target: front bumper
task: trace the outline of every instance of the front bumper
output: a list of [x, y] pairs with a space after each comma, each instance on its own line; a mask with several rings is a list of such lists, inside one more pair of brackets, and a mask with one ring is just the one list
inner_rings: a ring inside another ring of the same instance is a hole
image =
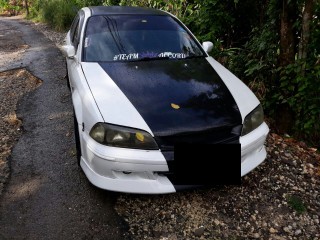
[[240, 137], [241, 151], [241, 176], [243, 176], [247, 174], [262, 163], [266, 158], [267, 154], [266, 149], [264, 144], [266, 140], [266, 138], [269, 132], [269, 129], [266, 123], [263, 123], [256, 129], [250, 133], [242, 137]]
[[163, 194], [176, 192], [174, 187], [167, 177], [157, 174], [157, 172], [166, 172], [169, 170], [165, 159], [160, 151], [161, 150], [143, 150], [119, 148], [105, 146], [97, 143], [88, 136], [83, 135], [82, 148], [82, 156], [80, 164], [89, 181], [94, 185], [100, 188], [113, 191], [143, 194]]
[[[84, 133], [81, 140], [82, 150], [82, 156], [80, 164], [86, 176], [92, 184], [100, 188], [112, 191], [132, 193], [143, 194], [163, 194], [176, 192], [176, 188], [167, 177], [158, 173], [169, 171], [167, 163], [163, 155], [160, 150], [142, 150], [119, 148], [104, 146], [97, 143]], [[266, 150], [264, 145], [269, 129], [264, 122], [260, 127], [245, 136], [240, 138], [241, 148], [241, 176], [245, 175], [262, 163], [266, 157]]]

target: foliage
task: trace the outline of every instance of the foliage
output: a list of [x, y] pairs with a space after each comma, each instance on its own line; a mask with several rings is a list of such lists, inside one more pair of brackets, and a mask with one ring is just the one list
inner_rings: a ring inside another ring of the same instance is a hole
[[[286, 112], [277, 112], [277, 109], [283, 109], [278, 106], [287, 105], [293, 115], [291, 120], [292, 126], [289, 133], [305, 139], [315, 145], [319, 144], [320, 136], [320, 100], [319, 96], [320, 88], [319, 82], [320, 78], [320, 53], [319, 49], [320, 39], [319, 28], [320, 24], [319, 17], [314, 17], [312, 22], [308, 55], [308, 58], [302, 60], [297, 57], [298, 46], [295, 47], [296, 51], [296, 57], [293, 63], [284, 66], [280, 66], [279, 59], [280, 46], [279, 45], [279, 2], [274, 0], [269, 2], [263, 25], [257, 27], [252, 30], [250, 39], [244, 46], [245, 51], [241, 51], [239, 55], [233, 57], [238, 65], [232, 66], [240, 77], [242, 72], [249, 83], [254, 83], [259, 86], [263, 86], [266, 90], [261, 98], [267, 114], [277, 122], [279, 115], [284, 114], [286, 118], [290, 118]], [[302, 22], [300, 15], [294, 21], [294, 26], [298, 43]], [[319, 16], [320, 4], [318, 4], [315, 12], [315, 16]], [[298, 12], [302, 12], [303, 8], [303, 4], [299, 4]], [[262, 89], [254, 89], [258, 91]]]
[[[109, 6], [118, 5], [151, 7], [164, 10], [177, 16], [196, 36], [201, 41], [211, 41], [215, 44], [211, 55], [231, 70], [245, 82], [256, 94], [262, 102], [267, 116], [273, 119], [277, 126], [281, 117], [290, 119], [290, 128], [288, 133], [311, 140], [318, 145], [320, 141], [320, 80], [320, 2], [314, 0], [313, 16], [310, 27], [310, 36], [305, 59], [301, 59], [298, 52], [302, 32], [304, 7], [309, 0], [241, 0], [226, 1], [216, 0], [70, 0], [66, 1], [60, 0], [28, 0], [29, 6], [29, 17], [47, 22], [56, 29], [61, 30], [67, 29], [79, 8], [91, 5], [105, 5]], [[281, 55], [285, 50], [281, 45], [281, 16], [288, 10], [283, 8], [285, 4], [291, 9], [289, 22], [293, 24], [294, 39], [293, 44], [296, 57], [284, 65], [281, 61]], [[16, 0], [17, 5], [13, 5], [11, 0], [0, 0], [0, 11], [8, 10], [16, 11], [21, 10], [23, 0]], [[282, 111], [284, 105], [287, 111]]]
[[77, 6], [81, 7], [90, 6], [96, 6], [101, 5], [106, 1], [100, 0], [76, 0], [76, 2]]
[[[188, 22], [187, 16], [188, 18], [190, 17], [194, 20], [196, 19], [191, 17], [197, 10], [198, 4], [194, 3], [192, 2], [194, 1], [182, 0], [139, 0], [141, 1], [133, 0], [120, 0], [118, 5], [125, 6], [135, 6], [148, 7], [160, 9], [169, 12], [173, 14], [179, 18], [184, 22]], [[116, 1], [107, 1], [110, 2], [118, 2]]]
[[274, 93], [276, 89], [274, 87], [276, 79], [276, 71], [275, 66], [277, 66], [279, 51], [278, 40], [279, 42], [279, 33], [277, 32], [278, 24], [276, 19], [279, 14], [279, 10], [275, 9], [273, 4], [271, 4], [261, 20], [254, 26], [249, 34], [249, 40], [245, 42], [237, 53], [231, 54], [228, 60], [228, 67], [247, 84], [248, 84], [257, 95], [262, 102], [267, 113], [271, 113], [268, 110], [272, 109], [273, 107], [269, 100], [269, 93]]
[[[313, 66], [308, 63], [298, 61], [294, 63], [278, 69], [280, 72], [280, 87], [278, 92], [272, 98], [276, 104], [287, 103], [295, 113], [295, 122], [294, 129], [299, 135], [304, 137], [309, 136], [315, 140], [320, 132], [319, 117], [320, 119], [320, 88], [318, 83], [320, 78], [320, 65]], [[303, 67], [306, 73], [302, 75], [301, 70]], [[286, 98], [283, 96], [289, 96]]]
[[112, 6], [119, 5], [120, 1], [121, 0], [106, 0], [105, 2], [104, 0], [104, 5], [108, 6]]
[[298, 214], [302, 214], [302, 213], [306, 212], [307, 209], [302, 200], [300, 197], [294, 195], [290, 195], [286, 197], [288, 198], [287, 199], [288, 205], [292, 207], [292, 209], [294, 209]]
[[2, 12], [8, 14], [12, 16], [12, 15], [16, 15], [20, 13], [22, 9], [22, 5], [20, 1], [18, 1], [14, 4], [11, 4], [11, 1], [7, 0], [0, 0], [0, 12]]
[[57, 0], [48, 0], [46, 1], [41, 1], [39, 7], [39, 13], [40, 19], [46, 22], [56, 29], [57, 30], [61, 31], [67, 29], [70, 25], [76, 13], [79, 8], [78, 8], [75, 0], [71, 1]]
[[9, 4], [7, 0], [0, 0], [0, 12], [2, 12], [6, 11], [6, 10], [9, 6]]
[[[41, 4], [41, 0], [33, 0], [31, 5], [29, 7], [29, 16], [26, 17], [29, 19], [34, 19], [36, 21], [40, 21], [40, 16], [39, 14], [42, 6]], [[30, 1], [29, 4], [31, 3]]]

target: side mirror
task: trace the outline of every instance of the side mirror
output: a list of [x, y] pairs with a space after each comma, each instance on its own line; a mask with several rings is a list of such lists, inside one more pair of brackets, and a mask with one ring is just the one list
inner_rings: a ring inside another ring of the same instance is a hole
[[75, 54], [75, 50], [74, 46], [70, 45], [66, 45], [62, 46], [62, 51], [64, 56], [70, 58], [74, 58]]
[[208, 53], [213, 49], [213, 43], [209, 41], [205, 41], [207, 42], [203, 42], [202, 45], [205, 51]]

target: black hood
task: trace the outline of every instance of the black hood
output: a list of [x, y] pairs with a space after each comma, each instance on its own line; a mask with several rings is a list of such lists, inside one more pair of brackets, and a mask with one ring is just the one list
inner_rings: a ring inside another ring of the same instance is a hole
[[[157, 60], [126, 62], [108, 62], [100, 63], [101, 66], [113, 80], [127, 97], [142, 116], [156, 137], [162, 138], [163, 137], [185, 135], [199, 135], [199, 133], [207, 133], [211, 136], [216, 129], [228, 129], [227, 132], [232, 133], [234, 138], [235, 128], [237, 137], [239, 137], [241, 128], [241, 116], [239, 110], [233, 97], [219, 76], [205, 58], [193, 58], [195, 59], [163, 60]], [[225, 133], [221, 133], [220, 137], [224, 137]]]

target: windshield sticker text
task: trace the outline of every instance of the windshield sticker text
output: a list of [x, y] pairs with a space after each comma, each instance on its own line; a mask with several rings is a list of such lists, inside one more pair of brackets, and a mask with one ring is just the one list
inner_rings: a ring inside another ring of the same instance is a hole
[[132, 53], [130, 54], [121, 54], [115, 55], [113, 59], [114, 61], [123, 60], [128, 60], [137, 59], [139, 58], [139, 54], [137, 53]]
[[152, 52], [146, 51], [148, 52], [143, 52], [140, 54], [140, 58], [157, 58], [158, 57], [158, 53]]
[[186, 57], [186, 54], [182, 53], [178, 53], [166, 52], [162, 52], [164, 53], [160, 53], [158, 56], [158, 57], [162, 57], [166, 58], [164, 57], [174, 58], [174, 59], [176, 58], [181, 59]]
[[150, 59], [155, 58], [162, 58], [177, 59], [181, 59], [186, 58], [186, 54], [182, 53], [163, 52], [162, 53], [148, 52], [142, 52], [144, 53], [140, 53], [120, 54], [115, 55], [113, 58], [114, 61], [118, 61], [135, 60], [150, 58]]

